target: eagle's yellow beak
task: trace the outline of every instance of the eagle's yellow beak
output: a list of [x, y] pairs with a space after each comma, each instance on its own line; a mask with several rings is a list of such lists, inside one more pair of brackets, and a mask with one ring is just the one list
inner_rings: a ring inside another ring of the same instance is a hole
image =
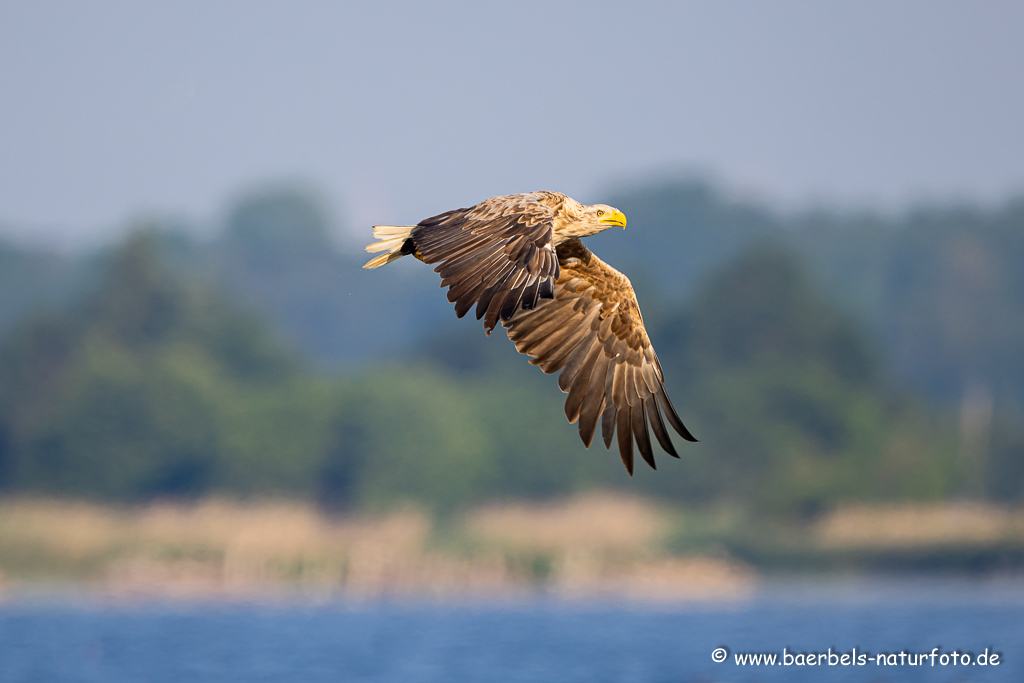
[[627, 221], [625, 216], [621, 211], [613, 210], [598, 221], [603, 224], [615, 225], [620, 226], [625, 229]]

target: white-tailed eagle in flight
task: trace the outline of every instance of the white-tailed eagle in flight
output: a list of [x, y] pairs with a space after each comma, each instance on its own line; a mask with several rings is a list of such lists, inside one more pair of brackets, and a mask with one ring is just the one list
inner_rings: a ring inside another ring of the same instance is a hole
[[564, 411], [570, 423], [577, 422], [580, 438], [589, 449], [600, 417], [602, 439], [609, 449], [616, 434], [621, 460], [632, 477], [634, 440], [642, 458], [655, 468], [649, 428], [663, 449], [678, 459], [665, 422], [688, 441], [697, 441], [684, 426], [666, 393], [662, 368], [646, 332], [633, 288], [627, 277], [598, 258], [579, 239], [615, 226], [626, 227], [626, 217], [614, 207], [601, 204], [585, 206], [561, 193], [544, 191], [490, 198], [470, 208], [452, 210], [424, 220], [414, 226], [373, 226], [377, 241], [365, 249], [376, 254], [363, 268], [375, 268], [410, 254], [428, 264], [433, 264], [460, 319], [475, 306], [477, 320], [482, 318], [488, 335], [500, 321], [518, 350], [546, 373], [560, 372], [557, 385], [568, 395]]

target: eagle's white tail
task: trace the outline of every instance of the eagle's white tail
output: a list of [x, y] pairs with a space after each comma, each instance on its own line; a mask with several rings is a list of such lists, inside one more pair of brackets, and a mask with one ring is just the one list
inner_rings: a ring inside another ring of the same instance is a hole
[[373, 235], [380, 241], [372, 243], [365, 248], [367, 252], [372, 253], [385, 252], [367, 262], [362, 268], [368, 269], [377, 268], [400, 258], [409, 252], [402, 253], [402, 248], [406, 240], [410, 237], [416, 226], [393, 226], [379, 225], [373, 227]]

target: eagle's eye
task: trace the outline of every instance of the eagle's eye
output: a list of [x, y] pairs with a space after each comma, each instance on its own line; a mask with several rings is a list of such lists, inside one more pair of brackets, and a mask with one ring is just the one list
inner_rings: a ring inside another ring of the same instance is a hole
[[599, 217], [603, 216], [605, 212], [602, 210], [598, 210], [596, 215]]

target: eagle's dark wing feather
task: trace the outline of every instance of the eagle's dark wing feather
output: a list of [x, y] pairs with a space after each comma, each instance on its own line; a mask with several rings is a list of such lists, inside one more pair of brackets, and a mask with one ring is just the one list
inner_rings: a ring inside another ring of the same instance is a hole
[[489, 335], [499, 320], [507, 320], [519, 309], [534, 309], [542, 298], [552, 298], [559, 267], [553, 243], [553, 208], [526, 195], [492, 198], [471, 208], [450, 211], [420, 222], [411, 235], [417, 257], [429, 264], [437, 264], [434, 270], [442, 276], [442, 287], [448, 287], [447, 298], [454, 304], [457, 317], [463, 317], [475, 304], [477, 320], [482, 318]]
[[560, 269], [551, 300], [541, 301], [535, 308], [518, 310], [503, 324], [518, 351], [531, 357], [529, 361], [548, 373], [560, 372], [558, 386], [568, 394], [564, 412], [570, 422], [577, 422], [582, 441], [589, 449], [600, 418], [603, 442], [609, 447], [617, 431], [620, 455], [628, 473], [633, 474], [634, 441], [642, 458], [654, 469], [655, 464], [649, 430], [653, 432], [661, 447], [672, 456], [678, 457], [665, 426], [666, 422], [686, 440], [696, 441], [680, 420], [665, 390], [662, 369], [646, 332], [632, 286], [625, 276], [596, 257], [576, 238], [557, 246]]

